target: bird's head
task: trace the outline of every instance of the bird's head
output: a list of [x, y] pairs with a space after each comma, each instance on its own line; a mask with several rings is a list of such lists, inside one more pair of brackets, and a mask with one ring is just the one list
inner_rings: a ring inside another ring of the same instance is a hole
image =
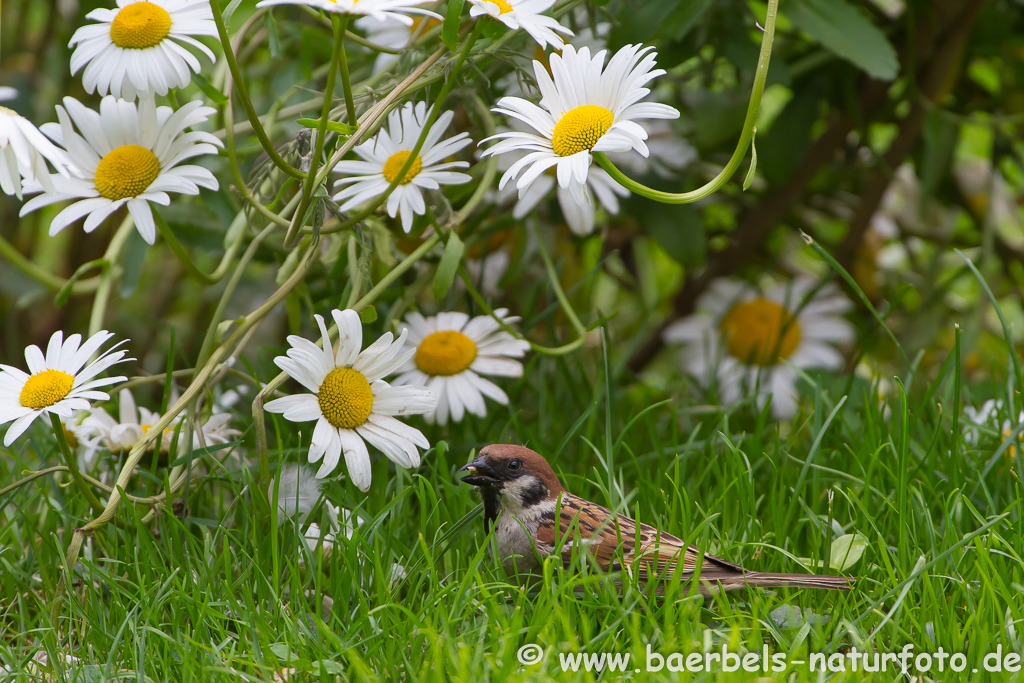
[[480, 450], [477, 458], [458, 471], [469, 474], [461, 480], [480, 488], [485, 503], [485, 522], [489, 524], [497, 515], [499, 507], [515, 513], [549, 499], [555, 498], [564, 489], [548, 463], [540, 454], [526, 447], [508, 444], [492, 444]]

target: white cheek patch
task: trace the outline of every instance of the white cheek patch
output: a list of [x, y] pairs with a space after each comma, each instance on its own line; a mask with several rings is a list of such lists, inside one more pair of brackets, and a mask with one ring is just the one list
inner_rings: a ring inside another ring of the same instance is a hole
[[523, 508], [521, 501], [527, 494], [535, 490], [538, 485], [542, 483], [535, 475], [524, 475], [504, 484], [501, 490], [501, 504], [503, 509], [513, 513], [519, 513]]

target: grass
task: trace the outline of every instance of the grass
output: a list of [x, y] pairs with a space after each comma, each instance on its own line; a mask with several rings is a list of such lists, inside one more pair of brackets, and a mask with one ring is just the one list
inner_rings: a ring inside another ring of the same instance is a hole
[[[860, 651], [962, 652], [978, 680], [1011, 676], [984, 672], [985, 656], [993, 651], [1020, 652], [1024, 597], [1019, 450], [984, 471], [995, 438], [986, 434], [976, 449], [952, 433], [954, 392], [971, 399], [949, 366], [935, 379], [907, 375], [908, 398], [891, 400], [888, 420], [865, 382], [810, 376], [808, 411], [786, 428], [742, 405], [730, 411], [668, 399], [672, 395], [639, 385], [609, 393], [601, 355], [592, 348], [581, 357], [532, 359], [525, 378], [511, 391], [514, 409], [493, 410], [486, 420], [427, 433], [437, 446], [412, 473], [375, 460], [373, 489], [365, 497], [346, 482], [331, 481], [324, 493], [332, 503], [356, 510], [363, 523], [331, 553], [306, 553], [297, 528], [287, 521], [276, 534], [254, 470], [201, 464], [213, 473], [191, 495], [180, 517], [167, 510], [150, 529], [131, 506], [89, 540], [72, 592], [61, 599], [59, 622], [50, 621], [50, 606], [71, 528], [89, 520], [87, 504], [75, 490], [48, 476], [0, 500], [0, 567], [2, 606], [0, 662], [25, 674], [13, 680], [112, 680], [195, 681], [283, 680], [281, 671], [295, 670], [287, 680], [596, 680], [597, 672], [562, 672], [559, 654], [614, 652], [632, 655], [627, 673], [605, 672], [602, 677], [676, 680], [678, 673], [645, 671], [648, 646], [662, 656], [716, 651], [788, 653], [790, 660], [808, 661], [811, 653]], [[582, 566], [571, 573], [549, 560], [541, 587], [512, 585], [490, 556], [475, 493], [454, 476], [473, 450], [492, 441], [520, 441], [549, 456], [568, 489], [687, 538], [708, 551], [758, 571], [829, 571], [833, 540], [849, 533], [864, 536], [864, 555], [848, 570], [859, 578], [855, 590], [846, 594], [807, 590], [733, 594], [706, 601], [676, 585], [663, 600], [629, 583], [620, 595], [606, 578]], [[41, 430], [0, 462], [1, 482], [58, 457]], [[276, 462], [300, 462], [306, 449], [295, 430], [278, 421]], [[717, 666], [698, 680], [757, 680], [771, 672], [724, 672]], [[543, 647], [542, 662], [524, 667], [516, 655], [528, 643]], [[821, 680], [807, 665], [789, 665], [787, 680]], [[899, 680], [894, 671], [884, 674], [847, 673], [843, 680]], [[29, 659], [45, 650], [49, 666], [34, 668]], [[406, 578], [392, 582], [393, 562], [406, 566]], [[62, 666], [65, 653], [81, 657], [81, 664]], [[153, 473], [139, 474], [140, 489]], [[934, 681], [956, 677], [931, 672]]]

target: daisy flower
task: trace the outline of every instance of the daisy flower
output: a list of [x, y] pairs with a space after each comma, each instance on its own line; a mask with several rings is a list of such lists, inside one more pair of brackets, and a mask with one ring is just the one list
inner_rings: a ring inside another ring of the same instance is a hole
[[[594, 230], [596, 217], [596, 207], [589, 195], [595, 196], [598, 202], [610, 214], [617, 214], [620, 209], [619, 197], [629, 196], [629, 191], [616, 182], [602, 168], [594, 168], [588, 173], [586, 182], [588, 193], [587, 201], [579, 203], [573, 199], [569, 190], [558, 185], [551, 169], [542, 174], [520, 195], [513, 209], [513, 218], [521, 219], [533, 212], [552, 190], [556, 190], [559, 204], [566, 221], [573, 233], [583, 236], [591, 234]], [[512, 153], [498, 159], [499, 170], [505, 170], [518, 159], [527, 153]], [[518, 196], [516, 192], [510, 185], [502, 189], [502, 199]]]
[[[467, 411], [481, 418], [486, 415], [485, 396], [503, 405], [508, 405], [509, 398], [502, 389], [481, 375], [520, 377], [523, 373], [522, 363], [515, 359], [523, 358], [530, 347], [528, 342], [518, 339], [503, 329], [495, 319], [489, 316], [470, 317], [461, 312], [447, 312], [428, 318], [416, 313], [410, 313], [401, 332], [411, 353], [398, 371], [402, 373], [394, 381], [394, 385], [425, 385], [437, 395], [437, 408], [425, 416], [428, 422], [442, 424], [461, 421]], [[499, 309], [494, 312], [507, 324], [518, 322], [519, 317], [509, 317], [507, 309]]]
[[391, 386], [381, 378], [398, 371], [414, 352], [403, 352], [406, 334], [395, 340], [389, 331], [366, 349], [362, 350], [362, 325], [358, 314], [352, 310], [333, 310], [332, 316], [339, 330], [338, 351], [333, 350], [322, 316], [315, 316], [323, 341], [322, 350], [309, 340], [293, 335], [288, 337], [290, 348], [285, 356], [275, 357], [275, 364], [312, 392], [278, 399], [265, 404], [266, 411], [283, 414], [284, 418], [293, 422], [316, 421], [308, 457], [310, 464], [323, 460], [316, 478], [324, 478], [334, 470], [343, 453], [351, 480], [363, 491], [367, 491], [372, 481], [367, 441], [401, 467], [417, 467], [421, 461], [417, 447], [429, 448], [429, 443], [420, 431], [401, 422], [393, 417], [430, 412], [436, 406], [436, 399], [430, 390], [421, 386]]
[[560, 51], [564, 46], [565, 42], [558, 32], [572, 37], [573, 32], [551, 17], [542, 14], [555, 4], [555, 0], [469, 0], [472, 5], [469, 13], [473, 17], [488, 15], [498, 20], [512, 30], [524, 29], [542, 48], [548, 44]]
[[543, 172], [554, 167], [559, 186], [568, 189], [573, 200], [581, 204], [586, 203], [585, 188], [593, 152], [623, 152], [631, 149], [648, 157], [647, 132], [637, 121], [645, 119], [670, 119], [679, 117], [679, 111], [667, 105], [640, 101], [651, 92], [644, 85], [665, 71], [654, 70], [656, 53], [639, 45], [627, 45], [614, 54], [605, 67], [606, 50], [601, 50], [591, 57], [589, 48], [575, 49], [571, 45], [550, 58], [551, 75], [544, 64], [535, 60], [533, 64], [538, 87], [542, 96], [540, 106], [518, 97], [503, 97], [493, 111], [521, 121], [535, 130], [530, 132], [510, 131], [497, 134], [483, 141], [498, 141], [483, 154], [505, 154], [518, 151], [528, 153], [509, 167], [500, 180], [499, 190], [514, 178], [521, 197]]
[[[131, 391], [123, 388], [119, 393], [119, 418], [115, 419], [105, 410], [99, 408], [92, 410], [79, 426], [79, 433], [84, 439], [88, 448], [96, 449], [105, 448], [113, 455], [128, 451], [161, 419], [161, 415], [142, 407], [138, 407]], [[167, 452], [174, 429], [169, 426], [164, 432], [159, 446], [160, 452]]]
[[90, 410], [90, 400], [109, 400], [109, 395], [97, 389], [126, 380], [124, 376], [97, 378], [99, 374], [116, 364], [130, 359], [124, 358], [126, 351], [117, 349], [123, 342], [111, 347], [90, 364], [89, 360], [114, 334], [102, 330], [83, 342], [81, 334], [73, 334], [65, 340], [60, 330], [51, 335], [45, 355], [37, 345], [31, 345], [24, 351], [29, 373], [13, 367], [0, 364], [0, 425], [13, 421], [4, 438], [4, 446], [9, 446], [26, 431], [34, 420], [44, 414], [51, 414], [65, 418], [71, 417], [75, 410]]
[[[343, 202], [340, 211], [346, 211], [381, 195], [395, 179], [409, 158], [431, 111], [423, 102], [414, 105], [410, 102], [389, 115], [387, 128], [381, 130], [375, 138], [355, 147], [354, 151], [363, 161], [341, 161], [334, 170], [342, 173], [359, 174], [339, 179], [334, 187], [343, 189], [334, 196], [335, 201]], [[443, 112], [427, 134], [422, 148], [409, 169], [387, 201], [387, 213], [393, 218], [400, 214], [404, 232], [410, 232], [415, 215], [422, 215], [426, 212], [422, 189], [440, 189], [441, 185], [463, 184], [472, 180], [469, 175], [450, 170], [458, 168], [467, 168], [469, 164], [462, 161], [442, 162], [472, 142], [466, 132], [439, 142], [453, 117], [452, 112]]]
[[222, 143], [209, 132], [183, 132], [189, 127], [205, 122], [215, 110], [197, 101], [185, 104], [176, 111], [166, 106], [157, 107], [151, 98], [143, 99], [137, 104], [108, 96], [101, 101], [99, 113], [89, 109], [73, 98], [64, 97], [64, 106], [56, 106], [59, 122], [46, 124], [40, 130], [67, 150], [80, 176], [67, 178], [51, 174], [53, 189], [48, 191], [40, 184], [25, 184], [26, 192], [44, 192], [22, 206], [20, 216], [53, 203], [76, 200], [54, 217], [48, 233], [54, 235], [76, 220], [85, 217], [84, 230], [91, 233], [112, 213], [126, 204], [140, 234], [148, 244], [155, 243], [156, 229], [150, 206], [151, 202], [163, 205], [170, 204], [169, 192], [197, 195], [200, 187], [216, 190], [219, 183], [209, 170], [195, 165], [179, 165], [183, 160], [206, 154], [215, 154]]
[[431, 17], [441, 20], [441, 16], [431, 11], [422, 9], [418, 6], [430, 3], [434, 0], [262, 0], [255, 6], [259, 8], [276, 5], [301, 5], [316, 8], [326, 12], [354, 15], [363, 15], [371, 17], [379, 21], [395, 20], [409, 26], [413, 24], [413, 19], [407, 14], [417, 14]]
[[[137, 404], [131, 391], [124, 388], [119, 394], [119, 415], [117, 420], [103, 409], [94, 409], [82, 422], [78, 429], [88, 448], [95, 449], [106, 448], [112, 455], [128, 451], [146, 435], [152, 427], [162, 419], [162, 415]], [[229, 413], [214, 413], [192, 436], [192, 450], [201, 448], [200, 431], [206, 447], [228, 442], [241, 432], [227, 427], [232, 417]], [[153, 445], [162, 453], [169, 453], [181, 418], [176, 418], [164, 430], [159, 442]], [[171, 403], [176, 402], [177, 396], [172, 392]], [[178, 450], [184, 452], [183, 444], [179, 444]]]
[[[43, 136], [36, 126], [13, 110], [0, 106], [0, 189], [7, 195], [22, 198], [22, 179], [30, 183], [39, 183], [45, 188], [52, 189], [49, 169], [46, 163], [48, 160], [62, 177], [69, 177], [70, 160], [64, 152], [55, 146]], [[0, 101], [12, 99], [17, 96], [17, 91], [8, 87], [0, 87]]]
[[182, 88], [189, 84], [192, 72], [200, 72], [200, 62], [186, 47], [197, 49], [216, 62], [215, 54], [194, 36], [218, 36], [208, 0], [117, 0], [117, 9], [95, 9], [85, 17], [98, 23], [80, 27], [72, 37], [69, 47], [76, 47], [70, 62], [72, 75], [84, 68], [83, 84], [87, 93], [109, 94], [129, 100], [147, 94], [166, 95], [170, 88]]
[[770, 397], [774, 416], [781, 420], [794, 418], [797, 410], [796, 384], [799, 370], [809, 368], [840, 369], [844, 358], [834, 345], [851, 342], [855, 336], [852, 325], [842, 317], [853, 306], [833, 283], [827, 283], [812, 295], [817, 283], [808, 278], [799, 278], [791, 283], [778, 285], [763, 293], [745, 283], [729, 279], [716, 280], [696, 304], [698, 313], [667, 328], [663, 336], [667, 342], [687, 344], [682, 359], [684, 368], [707, 387], [717, 383], [720, 400], [726, 405], [735, 403], [750, 392], [756, 392], [758, 406], [762, 408]]

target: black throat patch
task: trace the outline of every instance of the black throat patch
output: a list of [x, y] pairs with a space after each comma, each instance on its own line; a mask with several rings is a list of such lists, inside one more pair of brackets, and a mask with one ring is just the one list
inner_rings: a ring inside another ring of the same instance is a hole
[[484, 507], [484, 523], [485, 533], [490, 531], [499, 514], [499, 491], [492, 487], [486, 486], [480, 488]]

